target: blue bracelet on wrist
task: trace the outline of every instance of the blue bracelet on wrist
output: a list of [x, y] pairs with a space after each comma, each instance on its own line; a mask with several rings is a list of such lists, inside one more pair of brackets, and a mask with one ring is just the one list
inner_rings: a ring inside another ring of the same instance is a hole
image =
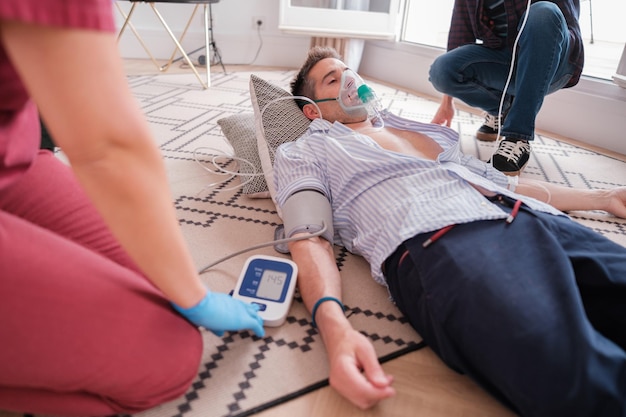
[[334, 297], [328, 296], [319, 299], [315, 304], [312, 310], [312, 327], [317, 328], [315, 317], [317, 310], [321, 304], [327, 301], [332, 301], [338, 303], [342, 310], [343, 311], [345, 312], [345, 307], [342, 302], [338, 299]]

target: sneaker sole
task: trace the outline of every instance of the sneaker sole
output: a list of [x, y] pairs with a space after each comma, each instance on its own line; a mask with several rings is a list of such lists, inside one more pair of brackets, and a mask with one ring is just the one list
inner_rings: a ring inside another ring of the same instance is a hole
[[484, 133], [482, 132], [477, 131], [475, 136], [478, 140], [488, 142], [495, 142], [497, 139], [497, 134]]
[[522, 166], [518, 171], [507, 171], [509, 172], [503, 171], [499, 171], [503, 174], [509, 176], [519, 176], [525, 168], [527, 166], [528, 162]]

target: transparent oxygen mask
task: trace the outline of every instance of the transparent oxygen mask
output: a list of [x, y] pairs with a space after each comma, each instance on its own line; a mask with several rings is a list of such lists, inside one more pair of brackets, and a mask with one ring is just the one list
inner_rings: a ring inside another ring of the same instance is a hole
[[342, 109], [349, 115], [357, 115], [361, 114], [368, 117], [374, 124], [382, 124], [382, 120], [381, 116], [382, 106], [380, 101], [373, 89], [364, 82], [364, 81], [357, 73], [350, 69], [346, 69], [342, 74], [339, 94], [337, 98], [319, 99], [314, 102], [321, 102], [334, 100], [338, 101]]

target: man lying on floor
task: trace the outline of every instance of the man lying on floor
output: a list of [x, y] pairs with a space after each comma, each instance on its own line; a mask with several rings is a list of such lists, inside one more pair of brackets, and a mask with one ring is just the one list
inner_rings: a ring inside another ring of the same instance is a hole
[[602, 210], [626, 218], [626, 187], [609, 190], [578, 190], [520, 178], [518, 185], [486, 163], [460, 153], [457, 133], [445, 127], [409, 121], [385, 112], [369, 117], [366, 104], [353, 97], [361, 79], [344, 65], [333, 49], [313, 49], [291, 86], [293, 95], [310, 97], [316, 104], [301, 101], [303, 113], [314, 122], [302, 138], [279, 147], [275, 160], [277, 195], [288, 235], [299, 235], [310, 223], [323, 223], [330, 228], [325, 235], [290, 243], [290, 251], [299, 268], [299, 289], [325, 344], [329, 356], [331, 385], [357, 406], [365, 409], [394, 394], [391, 376], [385, 374], [368, 339], [352, 328], [342, 311], [340, 275], [333, 256], [332, 243], [341, 245], [370, 262], [373, 279], [387, 286], [395, 303], [433, 350], [453, 369], [468, 375], [521, 416], [623, 416], [626, 411], [626, 253], [626, 249], [572, 220], [559, 210]]

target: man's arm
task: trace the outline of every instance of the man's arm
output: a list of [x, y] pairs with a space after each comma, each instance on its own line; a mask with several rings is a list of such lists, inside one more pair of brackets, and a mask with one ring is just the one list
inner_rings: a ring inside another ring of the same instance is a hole
[[0, 19], [0, 39], [21, 79], [36, 103], [48, 128], [68, 158], [74, 174], [112, 232], [145, 275], [157, 286], [187, 319], [218, 334], [224, 331], [251, 328], [258, 336], [263, 334], [262, 320], [250, 305], [223, 294], [209, 292], [199, 277], [178, 223], [161, 154], [154, 142], [150, 127], [129, 88], [113, 33], [45, 26]]
[[198, 277], [177, 223], [161, 155], [155, 145], [149, 127], [129, 90], [113, 33], [45, 27], [22, 23], [5, 21], [0, 23], [0, 34], [13, 63], [37, 105], [47, 126], [66, 155], [77, 178], [115, 235], [140, 268], [171, 300], [184, 307], [190, 307], [202, 299], [206, 291]]
[[[328, 354], [330, 369], [330, 385], [342, 395], [361, 409], [366, 409], [395, 394], [395, 390], [391, 387], [392, 377], [384, 373], [373, 347], [368, 339], [352, 327], [338, 304], [334, 302], [323, 302], [316, 311], [315, 320]], [[291, 254], [299, 269], [298, 285], [306, 307], [310, 311], [320, 298], [330, 296], [341, 300], [341, 285], [339, 271], [336, 265], [332, 247], [328, 241], [319, 237], [296, 241], [289, 244]]]
[[542, 181], [524, 178], [520, 178], [519, 183], [515, 190], [519, 194], [525, 195], [550, 204], [554, 207], [562, 211], [587, 210], [602, 210], [622, 218], [626, 218], [626, 187], [620, 187], [613, 189], [606, 189], [592, 190], [572, 188]]
[[603, 210], [617, 217], [626, 218], [626, 187], [618, 187], [611, 189], [597, 189], [593, 190], [568, 187], [544, 181], [520, 177], [506, 177], [487, 163], [469, 155], [463, 155], [461, 164], [471, 171], [495, 183], [505, 186], [502, 178], [517, 179], [517, 184], [513, 189], [509, 184], [509, 189], [521, 195], [528, 196], [549, 204], [557, 209], [565, 212], [576, 211]]

